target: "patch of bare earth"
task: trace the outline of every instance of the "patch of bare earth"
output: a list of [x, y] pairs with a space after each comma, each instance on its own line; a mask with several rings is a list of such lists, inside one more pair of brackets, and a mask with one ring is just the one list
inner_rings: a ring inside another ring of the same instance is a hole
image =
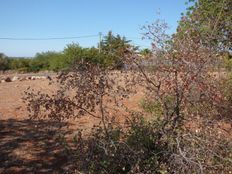
[[[35, 80], [29, 80], [9, 82], [0, 83], [0, 174], [4, 174], [47, 173], [63, 173], [68, 164], [69, 160], [64, 151], [64, 148], [57, 142], [57, 136], [59, 133], [66, 134], [75, 134], [77, 129], [91, 129], [92, 126], [97, 123], [97, 120], [88, 116], [78, 119], [78, 122], [74, 120], [68, 120], [69, 127], [58, 131], [57, 130], [61, 125], [55, 122], [42, 120], [41, 121], [31, 120], [28, 117], [28, 113], [25, 105], [22, 99], [23, 96], [28, 87], [47, 93], [52, 93], [58, 87], [55, 85], [49, 85], [49, 79], [37, 79]], [[139, 108], [137, 104], [141, 94], [138, 94], [125, 102], [130, 109]], [[52, 78], [54, 78], [53, 74]]]
[[48, 85], [49, 81], [45, 79], [41, 80], [36, 80], [20, 81], [0, 83], [0, 173], [4, 174], [5, 173], [52, 173], [62, 173], [63, 169], [63, 165], [67, 162], [67, 158], [64, 154], [60, 145], [56, 143], [55, 128], [59, 126], [58, 123], [46, 121], [37, 121], [29, 120], [27, 116], [28, 115], [25, 104], [22, 101], [23, 92], [29, 87], [44, 91], [54, 90]]
[[[46, 120], [42, 120], [38, 121], [29, 119], [25, 104], [21, 101], [23, 96], [28, 87], [47, 93], [52, 93], [57, 89], [57, 85], [49, 85], [49, 79], [37, 79], [35, 80], [31, 80], [19, 81], [0, 83], [0, 174], [19, 174], [32, 173], [30, 174], [39, 173], [64, 173], [65, 169], [69, 164], [69, 156], [65, 154], [64, 147], [57, 143], [57, 136], [60, 133], [68, 135], [77, 133], [76, 129], [90, 130], [92, 126], [98, 122], [95, 118], [86, 116], [77, 120], [69, 120], [63, 124], [70, 126], [63, 129], [57, 129], [63, 126], [59, 123]], [[138, 110], [138, 104], [144, 94], [141, 89], [136, 89], [138, 93], [134, 96], [125, 101], [126, 106], [132, 110]], [[231, 136], [232, 130], [231, 124], [222, 123], [221, 126], [223, 129], [222, 133]], [[197, 124], [196, 126], [191, 122], [189, 126], [190, 128], [198, 131]], [[121, 115], [121, 123], [124, 118], [123, 113], [118, 113], [120, 119]]]

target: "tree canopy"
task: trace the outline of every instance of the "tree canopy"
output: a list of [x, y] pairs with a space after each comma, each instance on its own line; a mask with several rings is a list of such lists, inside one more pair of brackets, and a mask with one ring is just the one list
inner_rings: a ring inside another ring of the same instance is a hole
[[126, 39], [126, 37], [122, 36], [121, 37], [118, 33], [115, 37], [115, 35], [113, 35], [112, 31], [109, 31], [107, 35], [103, 38], [103, 40], [100, 44], [101, 50], [105, 56], [106, 54], [108, 58], [108, 61], [115, 65], [115, 67], [116, 67], [120, 68], [122, 65], [122, 59], [126, 50], [129, 49], [135, 50], [139, 48], [135, 47], [131, 44], [130, 43], [131, 41]]
[[186, 32], [194, 28], [200, 33], [201, 37], [201, 41], [203, 44], [213, 46], [219, 50], [232, 50], [231, 46], [232, 44], [232, 1], [230, 0], [190, 0], [187, 2], [194, 2], [194, 5], [190, 6], [187, 10], [186, 14], [182, 16], [178, 30], [179, 34]]
[[8, 60], [4, 54], [2, 53], [0, 53], [0, 70], [4, 70], [3, 71], [7, 69], [8, 69]]

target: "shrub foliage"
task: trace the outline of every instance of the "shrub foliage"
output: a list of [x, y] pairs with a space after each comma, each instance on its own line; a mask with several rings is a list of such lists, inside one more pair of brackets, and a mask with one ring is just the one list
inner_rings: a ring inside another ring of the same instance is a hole
[[[197, 25], [192, 25], [191, 29], [171, 37], [166, 34], [167, 24], [159, 20], [142, 28], [146, 31], [144, 37], [152, 40], [152, 52], [148, 52], [153, 56], [163, 58], [157, 60], [156, 68], [147, 70], [142, 64], [144, 59], [129, 48], [119, 52], [121, 57], [120, 61], [129, 67], [123, 72], [112, 71], [112, 66], [108, 66], [108, 60], [99, 58], [94, 60], [89, 54], [97, 54], [94, 49], [83, 50], [76, 45], [69, 45], [63, 53], [69, 55], [68, 63], [73, 62], [72, 68], [59, 74], [58, 81], [60, 87], [53, 95], [49, 95], [31, 90], [27, 91], [24, 99], [28, 106], [31, 118], [36, 119], [46, 118], [61, 121], [68, 119], [77, 119], [87, 115], [99, 121], [87, 134], [79, 130], [72, 143], [66, 143], [72, 164], [69, 169], [69, 173], [76, 170], [89, 173], [154, 173], [160, 174], [169, 173], [230, 173], [232, 169], [232, 141], [230, 133], [222, 125], [231, 122], [231, 116], [225, 113], [231, 113], [230, 78], [223, 82], [211, 73], [216, 71], [214, 62], [218, 57], [218, 49], [215, 49], [215, 44], [202, 44], [203, 39], [210, 43], [217, 39], [216, 28], [209, 37], [202, 38], [202, 31]], [[125, 100], [136, 93], [139, 88], [145, 93], [141, 111], [134, 111], [127, 107]], [[115, 48], [105, 44], [106, 49], [115, 54], [119, 53], [111, 50]], [[73, 60], [74, 55], [80, 55], [74, 61]], [[121, 40], [116, 37], [114, 41]], [[110, 34], [107, 39], [111, 40]], [[218, 27], [219, 24], [213, 26]]]

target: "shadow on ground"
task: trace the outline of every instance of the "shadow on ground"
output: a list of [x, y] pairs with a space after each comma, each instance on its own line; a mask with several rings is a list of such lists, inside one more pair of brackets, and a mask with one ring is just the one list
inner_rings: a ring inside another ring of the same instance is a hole
[[64, 134], [69, 133], [59, 130], [58, 132], [59, 127], [65, 126], [64, 124], [48, 121], [18, 120], [12, 119], [7, 120], [0, 120], [0, 174], [16, 174], [39, 173], [43, 174], [48, 173], [64, 173], [64, 169], [68, 162], [68, 158], [64, 151], [62, 147], [57, 139], [57, 134], [60, 133]]

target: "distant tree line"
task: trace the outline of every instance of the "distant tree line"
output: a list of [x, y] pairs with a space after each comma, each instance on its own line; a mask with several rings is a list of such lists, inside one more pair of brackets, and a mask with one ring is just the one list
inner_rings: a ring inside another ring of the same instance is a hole
[[[120, 68], [123, 66], [122, 59], [124, 52], [129, 49], [135, 51], [139, 48], [134, 46], [130, 43], [131, 41], [126, 39], [126, 38], [119, 35], [114, 36], [111, 31], [105, 36], [104, 36], [99, 46], [101, 49], [94, 47], [88, 48], [84, 48], [79, 45], [75, 43], [69, 44], [65, 47], [63, 51], [59, 52], [51, 51], [46, 52], [38, 53], [32, 58], [22, 58], [8, 57], [2, 53], [0, 55], [0, 70], [4, 71], [7, 70], [16, 70], [20, 72], [36, 72], [45, 70], [54, 71], [64, 70], [69, 68], [76, 61], [88, 61], [97, 64], [101, 66], [106, 67], [112, 66], [112, 68]], [[147, 49], [142, 53], [146, 53]]]

